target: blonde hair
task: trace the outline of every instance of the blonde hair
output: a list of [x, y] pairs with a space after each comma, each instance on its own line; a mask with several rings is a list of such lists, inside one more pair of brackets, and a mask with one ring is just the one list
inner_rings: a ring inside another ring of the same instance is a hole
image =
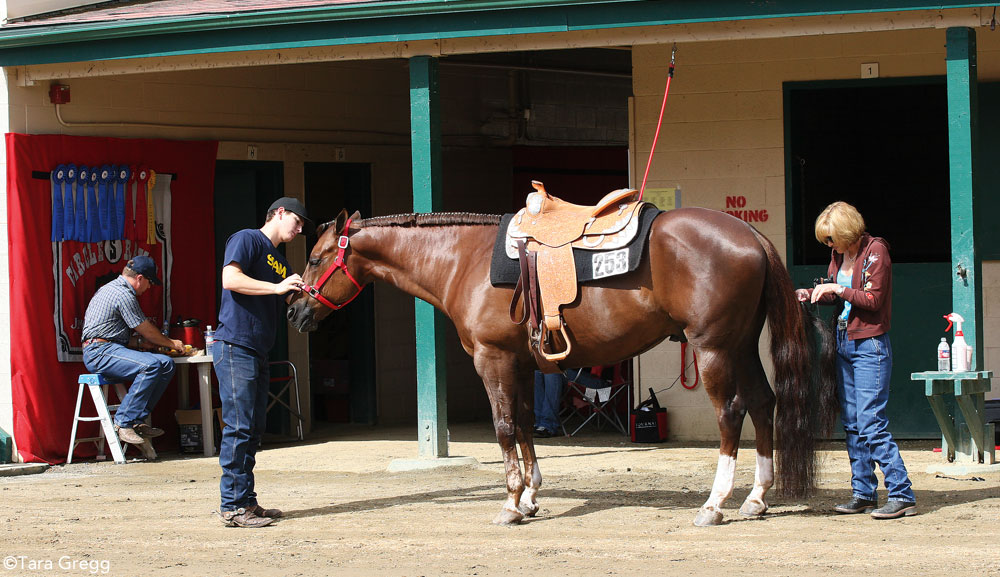
[[842, 201], [837, 201], [827, 206], [815, 220], [815, 237], [822, 244], [826, 244], [828, 238], [835, 243], [842, 243], [850, 245], [858, 241], [865, 232], [865, 223], [863, 218], [854, 206]]

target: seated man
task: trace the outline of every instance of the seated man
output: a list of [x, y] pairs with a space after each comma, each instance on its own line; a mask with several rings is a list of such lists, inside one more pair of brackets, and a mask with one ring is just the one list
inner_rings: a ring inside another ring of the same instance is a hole
[[[84, 364], [89, 371], [100, 374], [111, 382], [132, 382], [114, 417], [116, 431], [123, 442], [141, 445], [146, 439], [162, 435], [162, 430], [144, 423], [174, 374], [174, 361], [167, 356], [133, 349], [160, 346], [183, 351], [183, 342], [165, 337], [142, 312], [137, 298], [153, 284], [162, 284], [156, 275], [156, 265], [150, 257], [141, 254], [128, 262], [121, 275], [98, 290], [87, 307], [82, 335]], [[134, 329], [139, 336], [133, 340], [131, 334]]]

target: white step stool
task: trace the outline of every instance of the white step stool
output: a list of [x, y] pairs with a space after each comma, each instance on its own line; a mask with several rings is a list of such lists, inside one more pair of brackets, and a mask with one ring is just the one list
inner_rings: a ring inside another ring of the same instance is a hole
[[[125, 464], [124, 450], [128, 447], [128, 443], [124, 449], [114, 428], [112, 417], [118, 408], [118, 404], [108, 405], [106, 401], [109, 385], [114, 385], [119, 400], [124, 398], [126, 389], [123, 383], [111, 383], [98, 374], [81, 374], [78, 380], [79, 386], [75, 413], [67, 459], [67, 464], [72, 463], [73, 452], [78, 444], [84, 442], [94, 442], [98, 449], [97, 459], [104, 459], [104, 445], [106, 440], [116, 464]], [[78, 422], [101, 421], [103, 436], [76, 439]], [[97, 412], [97, 417], [81, 417], [82, 401], [85, 387], [89, 391]], [[143, 444], [136, 446], [147, 459], [156, 459], [156, 453], [148, 439]]]

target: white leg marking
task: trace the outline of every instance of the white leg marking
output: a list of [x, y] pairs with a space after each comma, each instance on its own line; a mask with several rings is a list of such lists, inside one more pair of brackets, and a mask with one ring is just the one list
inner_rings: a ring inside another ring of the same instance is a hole
[[773, 459], [758, 454], [756, 457], [756, 462], [755, 481], [753, 489], [747, 500], [751, 502], [760, 503], [767, 507], [765, 497], [767, 492], [773, 485], [774, 480], [773, 463]]
[[734, 489], [736, 461], [732, 456], [720, 455], [718, 463], [716, 476], [713, 485], [711, 495], [702, 508], [720, 512], [724, 503], [731, 495]]

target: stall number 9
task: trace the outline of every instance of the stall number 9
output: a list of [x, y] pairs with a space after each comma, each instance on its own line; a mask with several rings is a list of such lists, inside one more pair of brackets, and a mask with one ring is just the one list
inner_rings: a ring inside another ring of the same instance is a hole
[[628, 248], [612, 251], [595, 253], [592, 257], [592, 262], [593, 278], [596, 279], [623, 274], [628, 272]]

